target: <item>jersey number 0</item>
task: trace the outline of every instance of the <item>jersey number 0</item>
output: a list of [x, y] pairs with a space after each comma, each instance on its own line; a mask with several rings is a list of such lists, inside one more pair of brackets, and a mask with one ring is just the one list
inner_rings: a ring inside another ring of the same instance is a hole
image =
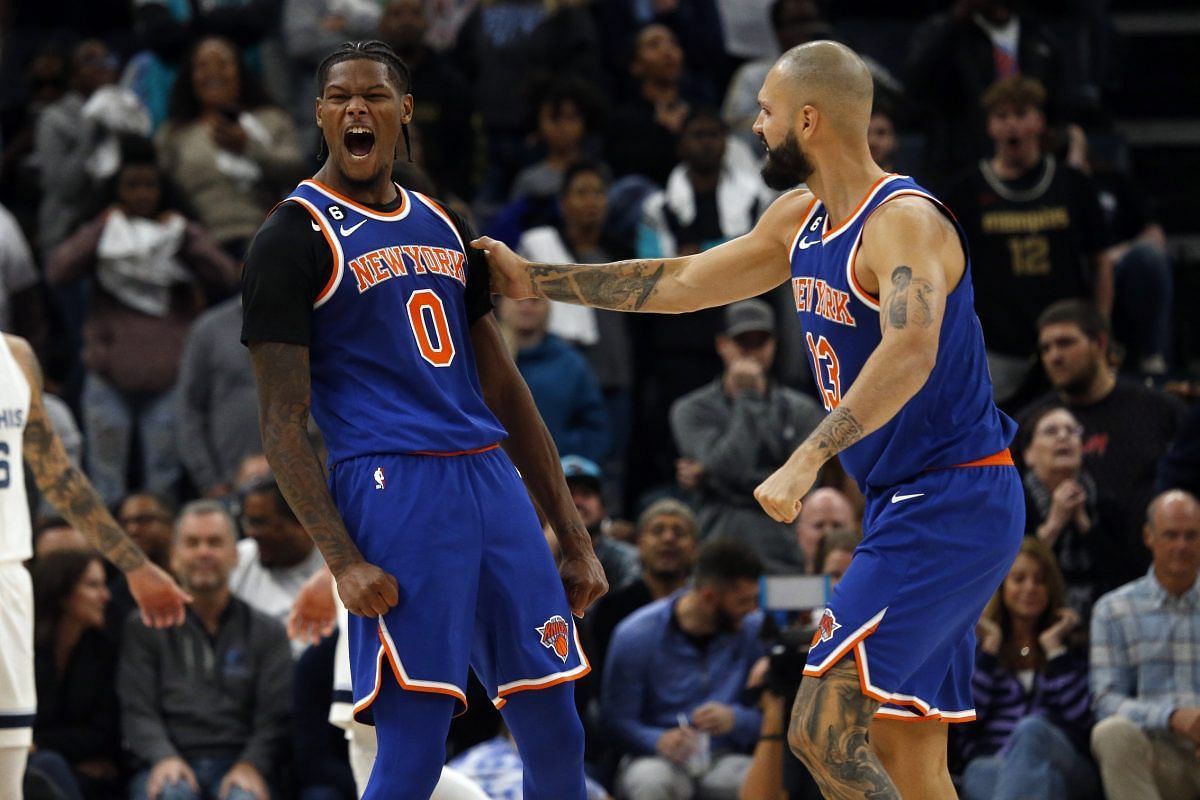
[[445, 367], [451, 364], [455, 355], [455, 349], [443, 303], [440, 297], [430, 289], [418, 289], [411, 294], [406, 304], [410, 325], [419, 351], [423, 359], [435, 367]]

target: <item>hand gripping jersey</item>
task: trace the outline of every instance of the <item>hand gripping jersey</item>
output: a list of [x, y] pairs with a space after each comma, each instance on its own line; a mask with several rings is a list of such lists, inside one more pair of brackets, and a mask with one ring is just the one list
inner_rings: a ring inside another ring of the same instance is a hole
[[507, 435], [484, 402], [477, 375], [464, 300], [466, 281], [466, 247], [446, 213], [432, 199], [397, 186], [403, 204], [390, 214], [374, 211], [311, 181], [303, 181], [285, 201], [301, 204], [310, 212], [333, 252], [333, 273], [314, 304], [311, 350], [312, 412], [326, 440], [331, 465], [355, 456], [379, 453], [449, 452], [470, 451], [495, 444]]
[[[891, 486], [924, 470], [968, 463], [1005, 449], [1015, 434], [1016, 424], [995, 407], [980, 325], [975, 315], [968, 253], [965, 273], [947, 298], [936, 363], [926, 383], [889, 423], [839, 454], [844, 466], [862, 488]], [[814, 198], [791, 245], [792, 290], [817, 386], [827, 411], [836, 408], [881, 340], [879, 300], [860, 288], [854, 276], [854, 260], [861, 246], [864, 224], [879, 206], [897, 196], [923, 196], [953, 221], [948, 209], [908, 177], [889, 175], [880, 179], [850, 218], [833, 228], [824, 204]], [[954, 224], [966, 251], [966, 241], [956, 220]]]

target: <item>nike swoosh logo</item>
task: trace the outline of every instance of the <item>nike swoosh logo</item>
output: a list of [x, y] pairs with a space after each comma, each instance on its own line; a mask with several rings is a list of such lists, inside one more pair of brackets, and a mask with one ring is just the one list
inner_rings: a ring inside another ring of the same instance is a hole
[[352, 234], [368, 220], [363, 219], [358, 223], [348, 228], [343, 225], [339, 227], [340, 233], [344, 238]]
[[924, 493], [915, 493], [917, 494], [898, 495], [900, 494], [893, 495], [891, 502], [892, 504], [924, 496]]
[[820, 241], [808, 242], [805, 236], [798, 243], [799, 248], [802, 250], [808, 249], [810, 247], [821, 243]]

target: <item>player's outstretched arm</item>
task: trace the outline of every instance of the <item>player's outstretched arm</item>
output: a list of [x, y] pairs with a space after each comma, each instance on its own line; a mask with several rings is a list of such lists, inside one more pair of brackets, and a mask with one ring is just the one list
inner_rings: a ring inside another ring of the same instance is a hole
[[249, 349], [259, 397], [260, 428], [266, 456], [284, 497], [319, 549], [336, 581], [340, 597], [350, 612], [362, 616], [379, 616], [398, 603], [397, 579], [366, 561], [350, 537], [330, 495], [318, 457], [307, 435], [307, 424], [311, 400], [310, 385], [309, 348], [299, 345], [252, 341]]
[[24, 457], [40, 490], [56, 509], [106, 558], [126, 574], [131, 592], [141, 611], [143, 620], [148, 627], [161, 627], [183, 623], [186, 605], [191, 599], [168, 574], [152, 563], [115, 521], [86, 477], [70, 461], [46, 414], [42, 396], [42, 373], [34, 352], [23, 339], [7, 335], [6, 339], [30, 386], [30, 404], [23, 442]]
[[606, 592], [608, 587], [603, 570], [594, 553], [590, 536], [573, 502], [566, 484], [557, 450], [525, 382], [514, 363], [493, 317], [488, 313], [473, 323], [471, 333], [481, 385], [486, 403], [510, 434], [502, 446], [520, 472], [530, 494], [549, 522], [560, 544], [562, 555], [560, 570], [573, 614], [580, 616]]
[[950, 285], [963, 278], [964, 256], [959, 238], [952, 224], [925, 199], [904, 197], [882, 204], [866, 223], [856, 264], [874, 277], [879, 288], [882, 340], [838, 405], [775, 473], [754, 491], [765, 511], [777, 520], [792, 521], [799, 512], [800, 498], [808, 491], [823, 463], [889, 422], [926, 382], [936, 362], [940, 330]]
[[471, 246], [484, 250], [491, 268], [493, 289], [513, 299], [535, 297], [621, 311], [679, 313], [722, 305], [762, 294], [784, 282], [790, 273], [788, 254], [791, 239], [812, 197], [806, 192], [791, 192], [772, 204], [751, 232], [702, 253], [678, 258], [634, 260], [595, 265], [532, 263], [520, 257], [503, 243], [485, 236], [471, 242]]

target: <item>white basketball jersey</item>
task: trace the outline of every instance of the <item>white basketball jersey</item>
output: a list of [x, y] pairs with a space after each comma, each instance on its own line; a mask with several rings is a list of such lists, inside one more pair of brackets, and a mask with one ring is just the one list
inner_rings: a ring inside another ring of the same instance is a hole
[[12, 353], [4, 336], [0, 334], [0, 561], [24, 561], [32, 556], [32, 532], [25, 486], [23, 455], [23, 438], [29, 410], [31, 391], [24, 373]]

